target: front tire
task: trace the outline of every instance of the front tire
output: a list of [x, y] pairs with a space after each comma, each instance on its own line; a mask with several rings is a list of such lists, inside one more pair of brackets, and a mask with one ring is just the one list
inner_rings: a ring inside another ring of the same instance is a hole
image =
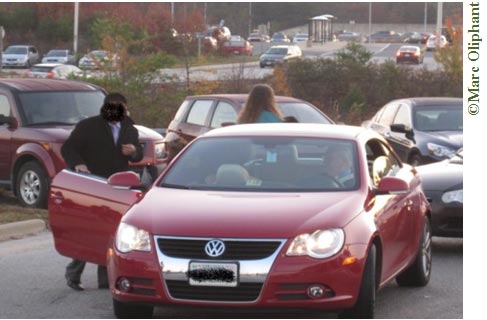
[[343, 312], [338, 316], [341, 318], [364, 319], [369, 319], [374, 318], [374, 312], [376, 293], [377, 286], [376, 285], [376, 258], [377, 254], [375, 245], [372, 245], [369, 251], [367, 258], [357, 301], [354, 307]]
[[421, 239], [418, 248], [416, 257], [413, 264], [396, 277], [396, 281], [399, 286], [416, 286], [418, 287], [427, 285], [431, 277], [432, 257], [432, 231], [429, 219], [425, 217]]
[[31, 161], [23, 164], [18, 173], [15, 185], [16, 190], [16, 194], [22, 205], [33, 208], [47, 208], [48, 179], [45, 171], [39, 163], [35, 161]]
[[117, 300], [113, 299], [113, 307], [115, 316], [120, 319], [145, 319], [153, 317], [153, 306], [140, 305], [124, 303]]

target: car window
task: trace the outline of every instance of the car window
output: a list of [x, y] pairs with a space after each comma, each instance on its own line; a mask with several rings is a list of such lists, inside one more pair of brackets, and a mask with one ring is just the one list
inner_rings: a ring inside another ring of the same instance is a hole
[[18, 94], [21, 101], [20, 108], [25, 120], [24, 125], [29, 126], [47, 124], [58, 124], [73, 125], [83, 119], [99, 114], [100, 107], [103, 103], [104, 95], [101, 91], [79, 92], [67, 91], [54, 92], [26, 92]]
[[[352, 190], [359, 187], [359, 173], [355, 141], [332, 139], [271, 137], [230, 137], [220, 138], [216, 137], [201, 138], [195, 142], [178, 157], [164, 177], [159, 186], [163, 187], [206, 190], [262, 191], [289, 192], [302, 191], [307, 192]], [[336, 156], [347, 158], [338, 162]], [[347, 164], [346, 168], [340, 166], [343, 162]]]
[[196, 100], [191, 107], [191, 109], [189, 112], [187, 119], [187, 123], [199, 125], [203, 126], [206, 124], [206, 120], [208, 117], [210, 111], [213, 104], [213, 100]]
[[415, 109], [414, 114], [414, 128], [421, 131], [463, 131], [463, 123], [462, 106], [459, 105], [454, 107], [440, 107], [442, 106]]
[[375, 122], [379, 123], [381, 117], [383, 112], [384, 112], [385, 108], [386, 107], [382, 107], [375, 115], [373, 118], [373, 122]]
[[210, 126], [212, 128], [217, 128], [221, 127], [223, 123], [228, 122], [236, 122], [237, 117], [238, 115], [233, 106], [226, 102], [222, 102], [222, 101], [218, 103], [218, 104], [213, 115]]
[[52, 70], [53, 68], [54, 67], [46, 66], [41, 66], [37, 65], [30, 68], [31, 73], [32, 72], [42, 72], [46, 73]]
[[398, 106], [397, 104], [390, 104], [386, 106], [380, 118], [379, 123], [385, 126], [389, 126], [392, 122], [397, 110]]
[[7, 54], [27, 54], [28, 52], [27, 48], [25, 47], [8, 47], [4, 53]]
[[305, 103], [295, 102], [280, 102], [278, 104], [281, 110], [285, 116], [290, 116], [294, 117], [301, 123], [317, 123], [330, 124], [331, 122], [322, 114], [314, 108], [309, 105]]
[[10, 108], [10, 104], [8, 98], [4, 95], [0, 95], [0, 115], [6, 116], [10, 116], [11, 113]]
[[189, 101], [185, 100], [178, 109], [174, 117], [174, 120], [178, 121], [182, 121], [185, 115], [190, 104]]
[[401, 163], [394, 155], [387, 146], [378, 140], [373, 139], [368, 141], [366, 145], [366, 151], [369, 174], [370, 177], [374, 186], [378, 186], [382, 177], [387, 176], [394, 176], [401, 167]]
[[408, 127], [411, 127], [411, 120], [410, 114], [409, 107], [405, 105], [401, 105], [394, 119], [394, 124], [403, 124]]

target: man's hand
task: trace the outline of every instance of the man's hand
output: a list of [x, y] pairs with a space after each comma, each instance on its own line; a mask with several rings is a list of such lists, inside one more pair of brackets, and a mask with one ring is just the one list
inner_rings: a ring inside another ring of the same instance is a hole
[[82, 164], [78, 165], [76, 165], [74, 169], [75, 169], [76, 172], [87, 173], [91, 173], [88, 169], [86, 165]]
[[135, 154], [136, 152], [136, 147], [132, 144], [122, 144], [122, 154], [126, 156], [131, 156]]

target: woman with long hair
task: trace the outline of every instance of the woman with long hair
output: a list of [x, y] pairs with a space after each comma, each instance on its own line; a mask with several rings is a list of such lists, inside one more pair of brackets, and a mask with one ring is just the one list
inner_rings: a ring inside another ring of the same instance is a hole
[[240, 113], [237, 121], [239, 124], [248, 123], [260, 123], [283, 122], [283, 115], [275, 101], [273, 89], [269, 85], [263, 84], [257, 84], [252, 89], [248, 97], [246, 104]]

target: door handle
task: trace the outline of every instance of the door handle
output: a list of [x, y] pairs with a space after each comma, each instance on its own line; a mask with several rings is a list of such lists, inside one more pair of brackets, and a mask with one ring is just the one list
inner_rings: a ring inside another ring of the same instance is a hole
[[59, 205], [60, 204], [64, 201], [64, 197], [61, 192], [54, 192], [56, 193], [51, 193], [51, 197], [54, 202], [54, 203]]

